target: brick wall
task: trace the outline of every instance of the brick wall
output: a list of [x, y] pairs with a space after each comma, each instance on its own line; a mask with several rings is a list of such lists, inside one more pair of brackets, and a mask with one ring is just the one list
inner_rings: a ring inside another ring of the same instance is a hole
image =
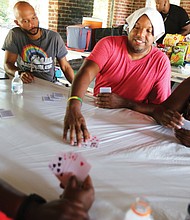
[[[125, 18], [128, 16], [133, 12], [138, 9], [142, 7], [145, 7], [145, 0], [136, 0], [132, 1], [128, 0], [115, 0], [115, 4], [114, 5], [112, 26], [116, 26], [121, 25], [125, 23]], [[110, 1], [110, 5], [112, 2], [113, 1]], [[109, 23], [111, 23], [110, 20]], [[111, 6], [110, 7], [111, 9]]]
[[93, 11], [93, 4], [94, 0], [87, 0], [89, 1], [83, 0], [63, 0], [65, 1], [59, 0], [49, 0], [49, 29], [56, 31], [60, 33], [64, 40], [66, 40], [66, 27], [69, 25], [80, 23], [82, 22], [82, 18], [85, 17], [92, 17]]
[[[125, 20], [125, 18], [131, 14], [133, 12], [138, 9], [142, 7], [145, 7], [146, 1], [147, 0], [132, 0], [134, 1], [126, 0], [115, 0], [114, 10], [113, 21], [112, 23], [114, 27], [115, 26], [116, 26], [124, 24]], [[180, 5], [186, 10], [190, 18], [190, 1], [188, 0], [181, 0], [181, 1]]]
[[[65, 1], [59, 0], [49, 0], [49, 29], [51, 29], [60, 33], [64, 40], [66, 40], [66, 27], [73, 24], [80, 23], [82, 22], [82, 18], [85, 17], [91, 17], [93, 14], [93, 4], [94, 0], [63, 0]], [[145, 4], [146, 0], [109, 0], [108, 15], [109, 19], [111, 20], [108, 20], [107, 26], [116, 26], [121, 25], [125, 23], [125, 18], [131, 14], [133, 12], [139, 8], [144, 7], [145, 7]], [[186, 10], [190, 17], [190, 1], [188, 0], [181, 0], [181, 6]], [[114, 5], [111, 4], [114, 3]], [[111, 9], [114, 8], [114, 10]]]
[[190, 1], [188, 0], [181, 0], [180, 5], [182, 7], [186, 10], [190, 18]]

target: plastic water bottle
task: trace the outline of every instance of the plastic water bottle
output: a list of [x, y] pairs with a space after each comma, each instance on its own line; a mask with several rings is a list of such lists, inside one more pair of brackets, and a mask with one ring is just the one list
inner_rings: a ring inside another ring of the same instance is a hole
[[16, 71], [15, 74], [14, 78], [12, 79], [11, 88], [12, 92], [15, 94], [19, 94], [23, 93], [23, 82], [20, 78], [18, 71]]
[[153, 218], [151, 214], [152, 211], [149, 203], [146, 199], [139, 197], [135, 199], [137, 200], [132, 204], [130, 208], [127, 212], [125, 216], [125, 220], [153, 220]]

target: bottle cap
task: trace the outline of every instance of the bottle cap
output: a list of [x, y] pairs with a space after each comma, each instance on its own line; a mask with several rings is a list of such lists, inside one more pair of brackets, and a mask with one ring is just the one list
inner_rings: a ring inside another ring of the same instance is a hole
[[19, 77], [19, 71], [16, 71], [14, 75], [15, 77]]
[[134, 202], [131, 206], [131, 210], [132, 208], [133, 212], [140, 216], [149, 216], [151, 214], [151, 210], [152, 211], [148, 201], [143, 198], [137, 198], [135, 204]]

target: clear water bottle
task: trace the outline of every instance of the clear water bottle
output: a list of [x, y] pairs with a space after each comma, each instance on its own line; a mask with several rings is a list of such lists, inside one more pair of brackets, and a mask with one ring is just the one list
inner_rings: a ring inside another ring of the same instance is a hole
[[149, 203], [145, 198], [138, 197], [137, 199], [136, 197], [136, 201], [132, 204], [130, 208], [127, 212], [125, 216], [125, 220], [153, 220], [153, 218], [151, 214], [152, 211]]
[[23, 82], [20, 78], [18, 71], [16, 71], [15, 74], [14, 78], [12, 79], [11, 88], [12, 92], [15, 94], [19, 94], [23, 93]]

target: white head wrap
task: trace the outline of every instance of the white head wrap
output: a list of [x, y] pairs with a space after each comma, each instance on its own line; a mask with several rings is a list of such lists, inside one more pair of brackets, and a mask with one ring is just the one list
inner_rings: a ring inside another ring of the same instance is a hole
[[145, 7], [137, 10], [128, 17], [127, 16], [126, 22], [128, 23], [128, 27], [129, 31], [130, 32], [136, 23], [139, 18], [143, 15], [145, 14], [149, 18], [151, 22], [153, 27], [153, 31], [155, 39], [155, 41], [159, 39], [165, 32], [165, 29], [163, 19], [160, 13], [155, 9], [149, 7]]

